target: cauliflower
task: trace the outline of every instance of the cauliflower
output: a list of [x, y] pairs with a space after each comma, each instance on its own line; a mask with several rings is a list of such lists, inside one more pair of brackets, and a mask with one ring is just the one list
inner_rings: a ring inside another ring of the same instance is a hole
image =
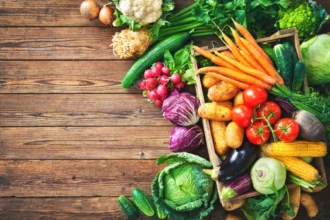
[[125, 16], [131, 19], [135, 22], [141, 23], [142, 25], [146, 25], [152, 23], [156, 21], [161, 17], [162, 13], [162, 7], [163, 1], [161, 0], [120, 0], [118, 6], [117, 4], [117, 9]]

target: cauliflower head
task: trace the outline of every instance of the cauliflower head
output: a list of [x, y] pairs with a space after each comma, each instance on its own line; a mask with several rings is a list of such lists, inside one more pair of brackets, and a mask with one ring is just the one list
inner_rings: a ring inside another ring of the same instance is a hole
[[156, 21], [161, 17], [162, 13], [162, 7], [163, 1], [161, 0], [120, 0], [118, 6], [117, 4], [117, 8], [122, 14], [136, 22], [143, 24], [141, 25], [146, 25], [152, 23]]

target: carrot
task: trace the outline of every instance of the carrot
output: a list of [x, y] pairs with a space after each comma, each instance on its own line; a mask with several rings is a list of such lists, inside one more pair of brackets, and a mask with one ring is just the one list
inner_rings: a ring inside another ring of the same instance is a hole
[[228, 36], [223, 33], [222, 34], [222, 35], [227, 44], [228, 47], [231, 51], [237, 60], [246, 66], [251, 67], [251, 65], [243, 58], [238, 49], [234, 43]]
[[[246, 89], [249, 85], [245, 83], [240, 82], [231, 78], [224, 76], [214, 72], [208, 72], [207, 75], [209, 75], [213, 77], [218, 79], [227, 83], [229, 83], [241, 89]], [[202, 72], [201, 74], [203, 74]]]
[[236, 67], [243, 72], [253, 76], [263, 81], [268, 84], [274, 85], [276, 82], [277, 81], [270, 76], [265, 73], [255, 69], [251, 68], [245, 66], [239, 62], [223, 55], [221, 53], [215, 52], [215, 54], [225, 61]]
[[272, 89], [270, 88], [272, 87], [268, 84], [254, 77], [241, 72], [226, 68], [222, 67], [212, 66], [208, 66], [210, 67], [206, 67], [200, 68], [197, 72], [197, 73], [212, 72], [214, 72], [225, 76], [231, 78], [249, 85], [258, 85], [268, 90]]
[[260, 63], [270, 76], [271, 76], [281, 85], [285, 84], [282, 78], [276, 70], [273, 65], [263, 58], [263, 57], [257, 49], [248, 41], [242, 38], [241, 39], [241, 40], [246, 48], [247, 48], [254, 57], [254, 58], [259, 60]]
[[254, 38], [248, 30], [242, 25], [233, 20], [234, 24], [238, 31], [242, 34], [244, 38], [252, 44], [259, 52], [269, 63], [273, 64], [272, 60], [270, 58], [263, 50], [258, 44]]
[[203, 56], [208, 59], [212, 62], [220, 66], [228, 68], [235, 70], [239, 70], [237, 68], [227, 62], [226, 62], [220, 58], [207, 51], [202, 49], [202, 48], [195, 46], [193, 46], [193, 49]]
[[221, 51], [220, 53], [232, 59], [236, 60], [236, 59], [232, 53], [233, 52], [228, 51], [230, 50], [224, 50], [226, 51]]

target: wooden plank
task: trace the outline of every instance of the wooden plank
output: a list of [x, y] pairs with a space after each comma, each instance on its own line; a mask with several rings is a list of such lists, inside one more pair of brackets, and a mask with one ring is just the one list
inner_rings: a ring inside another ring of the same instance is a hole
[[125, 74], [132, 64], [132, 61], [73, 61], [4, 61], [0, 62], [0, 93], [138, 93], [142, 94], [140, 90], [134, 88], [130, 89], [123, 89], [121, 86], [121, 81]]
[[81, 126], [105, 126], [109, 127], [118, 126], [167, 126], [172, 124], [162, 117], [161, 108], [149, 103], [139, 94], [89, 94], [87, 95], [81, 94], [0, 94], [0, 126]]
[[82, 196], [86, 197], [93, 196], [109, 196], [116, 197], [120, 195], [131, 195], [131, 192], [136, 186], [146, 191], [150, 192], [151, 183], [157, 172], [163, 168], [163, 166], [157, 166], [155, 160], [7, 160], [5, 161], [0, 161], [0, 197], [8, 197], [12, 196], [19, 197], [61, 197], [65, 196], [76, 197]]
[[[81, 16], [79, 11], [80, 5], [83, 0], [57, 0], [56, 4], [51, 0], [35, 0], [31, 1], [23, 0], [1, 0], [0, 17], [0, 26], [75, 26], [73, 27], [82, 26], [105, 26], [97, 19], [91, 20], [85, 19]], [[182, 8], [190, 4], [191, 4], [192, 0], [180, 0], [176, 2], [176, 8]], [[95, 0], [100, 6], [110, 2], [107, 0]]]
[[155, 159], [161, 155], [170, 153], [168, 146], [168, 139], [172, 126], [168, 127], [156, 127], [152, 128], [146, 127], [56, 127], [53, 128], [49, 127], [44, 128], [38, 127], [26, 128], [0, 128], [0, 159], [124, 159]]

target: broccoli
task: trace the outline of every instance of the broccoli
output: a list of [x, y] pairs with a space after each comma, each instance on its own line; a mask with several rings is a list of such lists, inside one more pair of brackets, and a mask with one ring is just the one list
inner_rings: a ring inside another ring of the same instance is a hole
[[304, 39], [312, 36], [318, 33], [318, 32], [329, 17], [323, 7], [318, 5], [314, 2], [310, 3], [304, 2], [296, 6], [292, 6], [286, 9], [283, 9], [278, 12], [279, 19], [277, 24], [280, 29], [284, 29], [296, 27], [299, 32], [299, 37]]

